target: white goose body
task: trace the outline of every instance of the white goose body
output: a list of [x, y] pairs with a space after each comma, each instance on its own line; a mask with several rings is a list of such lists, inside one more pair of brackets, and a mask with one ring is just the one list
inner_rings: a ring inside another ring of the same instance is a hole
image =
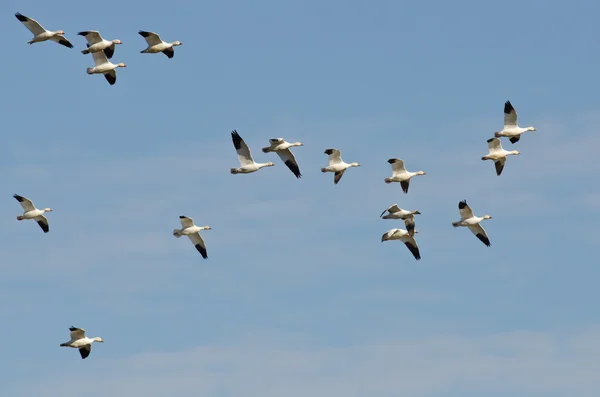
[[181, 214], [180, 220], [182, 227], [181, 229], [173, 229], [173, 235], [178, 238], [183, 235], [188, 236], [194, 245], [197, 250], [205, 260], [208, 258], [206, 246], [204, 241], [199, 232], [203, 230], [209, 230], [213, 229], [209, 226], [196, 226], [194, 223], [192, 218], [182, 215]]
[[28, 30], [34, 35], [33, 39], [28, 42], [28, 44], [43, 42], [49, 40], [56, 42], [68, 48], [73, 48], [73, 45], [66, 39], [64, 35], [64, 31], [60, 30], [56, 31], [48, 31], [40, 24], [35, 20], [31, 18], [25, 16], [17, 12], [15, 16], [19, 21], [23, 23]]
[[520, 140], [520, 136], [525, 132], [530, 131], [536, 131], [535, 127], [531, 126], [523, 128], [518, 126], [518, 117], [516, 111], [510, 102], [506, 100], [504, 108], [504, 126], [502, 131], [496, 132], [494, 134], [495, 137], [508, 137], [510, 142], [514, 144]]
[[382, 242], [392, 240], [399, 240], [403, 242], [413, 255], [416, 260], [420, 260], [421, 258], [418, 246], [413, 236], [407, 230], [394, 228], [389, 230], [383, 234], [381, 240]]
[[297, 142], [291, 143], [286, 141], [282, 138], [273, 138], [269, 140], [271, 146], [262, 148], [262, 153], [276, 152], [281, 159], [284, 163], [297, 178], [301, 178], [300, 170], [294, 155], [289, 148], [299, 146], [304, 146], [302, 142]]
[[17, 217], [18, 221], [31, 219], [35, 220], [45, 233], [49, 233], [49, 226], [47, 218], [43, 214], [47, 212], [52, 212], [52, 208], [37, 209], [31, 200], [16, 194], [12, 196], [21, 204], [21, 205], [24, 210], [23, 214]]
[[[407, 230], [410, 235], [414, 235], [415, 224], [415, 220], [414, 215], [422, 214], [417, 210], [412, 211], [401, 209], [397, 204], [393, 204], [381, 213], [380, 217], [383, 219], [393, 219], [404, 220], [405, 224]], [[389, 214], [384, 215], [387, 211]]]
[[500, 176], [506, 162], [506, 157], [510, 155], [520, 155], [520, 152], [516, 150], [507, 151], [502, 147], [501, 142], [499, 138], [491, 138], [487, 140], [488, 144], [489, 153], [481, 158], [483, 160], [493, 160], [495, 165], [497, 176]]
[[274, 166], [275, 164], [271, 162], [263, 163], [256, 163], [253, 159], [251, 152], [249, 148], [245, 142], [237, 132], [235, 129], [231, 133], [232, 141], [237, 153], [240, 164], [240, 168], [231, 168], [230, 170], [231, 174], [247, 174], [255, 172], [262, 168], [267, 167]]
[[348, 168], [354, 167], [358, 167], [361, 165], [356, 162], [351, 163], [347, 163], [343, 161], [341, 155], [341, 151], [337, 149], [327, 149], [323, 152], [328, 155], [328, 160], [329, 166], [321, 168], [322, 173], [330, 172], [334, 172], [334, 184], [338, 184], [344, 173]]
[[122, 44], [122, 41], [117, 39], [109, 41], [105, 39], [100, 35], [98, 31], [84, 31], [77, 34], [86, 38], [87, 42], [87, 48], [81, 51], [83, 55], [100, 51], [104, 51], [104, 52], [108, 59], [112, 58], [114, 51], [115, 45]]
[[97, 337], [90, 338], [85, 335], [85, 331], [84, 329], [71, 326], [69, 329], [70, 331], [70, 340], [66, 342], [60, 344], [61, 347], [69, 347], [79, 349], [82, 360], [88, 357], [91, 351], [91, 347], [92, 343], [97, 342], [104, 342], [103, 338]]
[[461, 217], [460, 221], [452, 222], [452, 226], [456, 228], [461, 226], [468, 227], [475, 236], [487, 246], [491, 246], [489, 239], [486, 232], [480, 223], [484, 220], [493, 218], [491, 216], [487, 215], [480, 217], [475, 216], [472, 210], [468, 205], [465, 200], [459, 202], [458, 206]]
[[93, 58], [95, 62], [95, 67], [91, 68], [87, 67], [86, 72], [89, 74], [103, 74], [106, 79], [110, 85], [115, 85], [117, 76], [116, 73], [116, 69], [120, 67], [126, 67], [125, 63], [114, 64], [109, 61], [104, 51], [98, 51], [92, 53]]
[[426, 175], [424, 171], [410, 172], [406, 170], [404, 161], [400, 159], [396, 158], [392, 158], [387, 161], [392, 167], [392, 177], [387, 177], [383, 180], [388, 184], [395, 182], [399, 182], [404, 193], [408, 193], [409, 186], [411, 178], [415, 176]]
[[173, 58], [174, 54], [174, 46], [179, 46], [183, 44], [179, 41], [171, 42], [166, 42], [161, 39], [159, 35], [153, 32], [143, 31], [138, 32], [146, 41], [149, 47], [139, 52], [153, 54], [162, 52], [169, 58]]

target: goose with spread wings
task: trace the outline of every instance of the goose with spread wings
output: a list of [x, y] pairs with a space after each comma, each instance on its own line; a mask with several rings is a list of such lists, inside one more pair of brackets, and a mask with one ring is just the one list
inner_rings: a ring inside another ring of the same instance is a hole
[[81, 51], [83, 55], [84, 54], [94, 53], [99, 51], [103, 51], [108, 59], [111, 59], [114, 53], [115, 45], [123, 44], [121, 40], [117, 39], [111, 40], [107, 40], [103, 38], [98, 31], [89, 30], [91, 31], [83, 31], [78, 33], [78, 35], [85, 37], [87, 41], [87, 48]]
[[421, 259], [419, 248], [413, 235], [410, 234], [407, 230], [394, 228], [396, 229], [391, 229], [382, 235], [381, 241], [398, 240], [402, 241], [406, 246], [412, 254], [417, 261]]
[[231, 174], [247, 174], [255, 172], [262, 168], [267, 167], [274, 166], [275, 164], [271, 162], [261, 163], [256, 163], [253, 159], [251, 152], [249, 148], [245, 142], [241, 137], [235, 129], [231, 133], [232, 141], [237, 153], [240, 164], [240, 168], [231, 168], [230, 170]]
[[178, 238], [183, 235], [187, 235], [197, 250], [205, 260], [208, 258], [206, 246], [204, 241], [199, 232], [203, 230], [209, 230], [213, 229], [209, 226], [196, 226], [194, 223], [192, 218], [182, 215], [181, 214], [180, 220], [182, 227], [181, 229], [173, 229], [173, 235]]
[[[380, 218], [385, 219], [397, 219], [404, 220], [405, 225], [406, 229], [411, 236], [414, 235], [415, 229], [415, 220], [414, 215], [421, 214], [418, 210], [411, 211], [400, 208], [397, 204], [393, 204], [381, 213]], [[387, 211], [389, 213], [384, 215]]]
[[91, 352], [91, 347], [92, 343], [97, 342], [104, 342], [103, 338], [97, 337], [90, 338], [85, 335], [86, 330], [72, 326], [69, 328], [70, 334], [70, 341], [60, 344], [61, 347], [66, 347], [77, 348], [79, 351], [82, 359], [87, 358]]
[[415, 176], [426, 175], [426, 173], [422, 171], [413, 172], [409, 172], [406, 170], [404, 161], [400, 159], [396, 158], [392, 158], [387, 161], [392, 167], [392, 177], [386, 177], [384, 180], [387, 185], [393, 182], [399, 182], [404, 193], [408, 193], [410, 179]]
[[459, 202], [458, 206], [461, 219], [455, 222], [452, 222], [452, 226], [456, 228], [460, 226], [468, 227], [475, 236], [488, 247], [492, 245], [491, 244], [486, 232], [480, 223], [484, 220], [491, 219], [493, 218], [487, 214], [481, 217], [475, 216], [472, 210], [465, 200]]
[[43, 214], [47, 212], [52, 212], [52, 208], [37, 209], [31, 200], [19, 195], [15, 194], [13, 196], [21, 205], [24, 210], [23, 215], [17, 216], [17, 220], [21, 221], [22, 220], [31, 219], [35, 220], [44, 232], [45, 233], [49, 233], [49, 226], [47, 218]]
[[493, 133], [496, 138], [504, 137], [508, 137], [510, 142], [513, 144], [519, 141], [521, 136], [524, 132], [531, 131], [536, 131], [535, 127], [531, 126], [523, 128], [518, 126], [518, 118], [517, 113], [510, 101], [506, 101], [504, 107], [504, 126], [502, 131], [497, 132]]
[[281, 159], [284, 163], [291, 171], [297, 178], [301, 178], [300, 170], [294, 155], [289, 148], [299, 146], [304, 146], [302, 142], [297, 142], [291, 143], [286, 141], [282, 138], [273, 138], [269, 140], [270, 146], [262, 148], [262, 153], [276, 152]]
[[23, 23], [28, 30], [34, 35], [33, 39], [28, 42], [28, 44], [31, 44], [39, 42], [43, 42], [49, 40], [56, 42], [68, 48], [73, 48], [73, 45], [64, 36], [65, 32], [61, 30], [55, 31], [49, 31], [44, 28], [40, 23], [33, 19], [23, 15], [17, 12], [15, 16], [19, 21]]
[[487, 140], [489, 153], [481, 158], [483, 160], [493, 160], [494, 162], [497, 176], [500, 176], [502, 172], [505, 165], [507, 156], [512, 155], [520, 155], [520, 152], [518, 150], [514, 150], [508, 151], [503, 148], [501, 142], [500, 138], [491, 138]]
[[119, 67], [126, 67], [125, 63], [114, 64], [109, 61], [104, 51], [98, 51], [92, 53], [93, 58], [95, 62], [95, 67], [91, 68], [89, 66], [86, 70], [88, 74], [102, 74], [110, 85], [115, 85], [117, 77], [116, 70]]
[[167, 42], [163, 41], [157, 33], [146, 31], [141, 31], [137, 32], [144, 38], [148, 45], [148, 47], [140, 52], [153, 54], [162, 52], [164, 54], [169, 58], [173, 58], [174, 54], [174, 49], [173, 47], [182, 45], [181, 41]]
[[343, 161], [341, 155], [341, 151], [337, 149], [332, 148], [324, 150], [324, 154], [328, 155], [328, 166], [321, 168], [321, 172], [325, 173], [328, 172], [334, 172], [334, 184], [338, 184], [338, 183], [344, 174], [347, 169], [351, 167], [358, 167], [361, 165], [356, 162], [351, 163], [347, 163]]

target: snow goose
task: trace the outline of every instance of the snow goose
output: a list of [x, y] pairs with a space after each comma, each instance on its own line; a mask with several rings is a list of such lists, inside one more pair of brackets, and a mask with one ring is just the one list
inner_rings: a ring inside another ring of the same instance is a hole
[[418, 246], [413, 236], [407, 230], [394, 228], [388, 231], [382, 235], [381, 241], [398, 240], [402, 241], [414, 256], [416, 260], [420, 260], [421, 258]]
[[508, 151], [504, 149], [501, 144], [501, 140], [498, 138], [492, 138], [487, 140], [488, 144], [489, 153], [481, 158], [483, 160], [493, 160], [495, 165], [497, 176], [500, 176], [505, 165], [506, 161], [506, 157], [509, 155], [520, 155], [520, 152], [516, 150]]
[[392, 169], [392, 177], [390, 178], [388, 177], [384, 179], [385, 183], [389, 184], [393, 182], [400, 182], [401, 187], [404, 193], [408, 193], [410, 179], [415, 176], [420, 175], [426, 175], [426, 173], [422, 171], [413, 172], [409, 172], [406, 170], [404, 161], [400, 159], [396, 158], [392, 158], [387, 161], [391, 165]]
[[161, 52], [165, 54], [168, 58], [173, 58], [174, 54], [174, 46], [179, 46], [183, 44], [178, 41], [173, 42], [169, 43], [162, 40], [159, 35], [153, 32], [143, 31], [138, 32], [146, 41], [149, 47], [139, 52], [144, 53], [148, 53], [152, 54]]
[[24, 210], [23, 215], [17, 216], [17, 220], [22, 221], [20, 220], [31, 219], [35, 220], [45, 233], [49, 233], [49, 226], [47, 218], [43, 214], [46, 212], [52, 212], [52, 208], [37, 209], [34, 205], [32, 201], [26, 198], [16, 194], [12, 195], [21, 205]]
[[341, 155], [341, 151], [337, 149], [326, 149], [323, 153], [328, 155], [329, 166], [321, 168], [322, 173], [330, 172], [334, 172], [334, 184], [338, 184], [344, 173], [348, 168], [353, 167], [358, 167], [361, 165], [357, 162], [349, 163], [345, 163], [342, 159]]
[[115, 45], [119, 44], [123, 44], [121, 40], [116, 39], [110, 41], [102, 38], [98, 31], [82, 31], [77, 34], [86, 38], [87, 42], [87, 48], [81, 51], [83, 55], [84, 54], [95, 53], [93, 52], [103, 51], [108, 59], [111, 59], [114, 53]]
[[460, 221], [452, 222], [453, 227], [465, 226], [469, 228], [473, 234], [488, 247], [491, 246], [489, 239], [486, 232], [481, 225], [480, 222], [487, 219], [492, 219], [492, 217], [488, 215], [484, 215], [483, 217], [476, 217], [473, 212], [471, 208], [467, 204], [465, 200], [459, 202], [458, 206], [460, 215], [461, 217]]
[[271, 146], [262, 148], [263, 153], [276, 152], [281, 159], [297, 178], [301, 178], [301, 174], [296, 160], [294, 155], [289, 148], [296, 146], [304, 146], [303, 143], [299, 142], [290, 143], [281, 138], [273, 138], [269, 140]]
[[110, 85], [115, 85], [117, 76], [115, 69], [119, 67], [126, 67], [125, 63], [114, 64], [108, 61], [107, 57], [104, 51], [98, 51], [92, 53], [93, 58], [95, 62], [95, 67], [92, 68], [88, 67], [86, 72], [89, 74], [103, 74], [106, 79]]
[[70, 337], [71, 339], [67, 342], [59, 344], [62, 347], [68, 347], [80, 349], [79, 350], [82, 360], [88, 357], [91, 351], [91, 346], [93, 342], [104, 342], [103, 338], [97, 337], [92, 338], [86, 337], [84, 329], [72, 326], [69, 328], [70, 332]]
[[206, 259], [208, 258], [206, 246], [199, 232], [202, 230], [211, 230], [211, 226], [202, 226], [200, 227], [195, 225], [192, 218], [186, 216], [180, 215], [180, 220], [182, 227], [181, 229], [173, 229], [173, 235], [178, 238], [183, 235], [187, 235], [203, 258]]
[[238, 155], [239, 160], [241, 167], [237, 168], [231, 168], [230, 170], [231, 174], [245, 174], [252, 173], [262, 168], [270, 166], [274, 166], [275, 164], [271, 162], [263, 163], [256, 163], [253, 159], [249, 148], [243, 139], [242, 139], [235, 129], [231, 133], [233, 143]]
[[64, 36], [65, 32], [61, 30], [55, 31], [49, 31], [44, 28], [35, 20], [25, 16], [17, 12], [15, 15], [17, 19], [21, 22], [32, 32], [34, 36], [32, 40], [27, 43], [32, 44], [37, 42], [41, 42], [51, 40], [69, 48], [73, 48], [73, 46]]
[[495, 137], [508, 137], [510, 142], [513, 144], [519, 141], [521, 134], [528, 131], [536, 131], [535, 127], [531, 126], [524, 128], [518, 126], [518, 120], [516, 111], [510, 102], [511, 101], [506, 101], [504, 107], [504, 127], [502, 131], [496, 132], [494, 134]]
[[[397, 204], [393, 204], [381, 213], [380, 217], [383, 219], [399, 219], [404, 220], [406, 229], [411, 236], [414, 234], [415, 222], [414, 215], [421, 214], [418, 210], [409, 211], [400, 208]], [[384, 215], [387, 211], [388, 215]]]

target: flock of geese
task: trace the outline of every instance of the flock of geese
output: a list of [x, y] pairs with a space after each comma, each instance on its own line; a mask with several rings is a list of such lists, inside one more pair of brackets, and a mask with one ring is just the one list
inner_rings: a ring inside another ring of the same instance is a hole
[[[509, 155], [520, 155], [518, 150], [504, 150], [500, 138], [505, 137], [513, 144], [519, 141], [522, 134], [528, 131], [537, 131], [534, 127], [519, 127], [516, 112], [510, 101], [506, 101], [504, 107], [504, 128], [488, 140], [488, 153], [480, 159], [493, 161], [497, 177], [501, 175]], [[96, 31], [89, 30], [77, 33], [87, 39], [87, 49], [81, 50], [83, 54], [92, 54], [96, 67], [86, 69], [88, 74], [103, 74], [108, 82], [113, 86], [116, 81], [116, 68], [125, 67], [124, 63], [114, 64], [107, 60], [112, 58], [116, 45], [123, 43], [119, 40], [106, 40]], [[381, 241], [398, 240], [404, 243], [416, 260], [421, 260], [420, 251], [414, 236], [418, 233], [415, 229], [415, 216], [421, 213], [417, 210], [405, 210], [394, 204], [382, 212], [380, 218], [404, 221], [405, 229], [393, 228], [382, 234]], [[251, 174], [264, 168], [275, 166], [273, 162], [255, 162], [250, 149], [237, 131], [233, 129], [231, 137], [240, 165], [230, 169], [230, 174]], [[458, 204], [460, 220], [451, 223], [453, 227], [467, 227], [486, 246], [492, 246], [481, 221], [493, 218], [487, 214], [480, 217], [476, 216], [466, 201], [462, 200]], [[291, 148], [305, 146], [300, 142], [288, 142], [282, 138], [271, 138], [268, 146], [261, 149], [263, 153], [276, 153], [297, 179], [302, 177], [301, 171]], [[35, 20], [16, 12], [15, 17], [24, 24], [34, 35], [29, 44], [51, 40], [69, 48], [74, 48], [62, 30], [48, 31]], [[180, 215], [181, 228], [172, 230], [176, 238], [187, 236], [203, 258], [208, 259], [207, 247], [199, 231], [211, 230], [210, 226], [197, 226], [191, 217]], [[408, 195], [411, 178], [427, 174], [423, 171], [408, 172], [403, 159], [393, 158], [386, 161], [391, 165], [392, 176], [383, 179], [386, 184], [399, 183], [402, 191]], [[51, 230], [45, 213], [52, 212], [51, 208], [38, 209], [31, 200], [16, 193], [13, 197], [20, 203], [24, 211], [22, 215], [17, 216], [17, 220], [35, 220], [45, 234]], [[342, 152], [338, 149], [330, 148], [323, 151], [328, 157], [328, 165], [320, 169], [324, 173], [330, 172], [334, 174], [333, 179], [334, 185], [338, 184], [348, 169], [361, 166], [356, 162], [348, 163], [342, 160]], [[85, 330], [71, 326], [69, 330], [71, 339], [59, 345], [78, 349], [83, 360], [90, 355], [92, 342], [104, 342], [100, 337], [89, 338], [85, 334]], [[169, 43], [162, 40], [156, 33], [145, 31], [137, 32], [146, 40], [148, 47], [140, 52], [153, 54], [161, 52], [171, 59], [174, 55], [174, 47], [183, 44], [178, 41]]]

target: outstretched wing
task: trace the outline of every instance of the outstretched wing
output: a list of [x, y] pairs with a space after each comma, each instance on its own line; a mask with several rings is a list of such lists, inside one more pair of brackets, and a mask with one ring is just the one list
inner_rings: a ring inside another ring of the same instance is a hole
[[406, 229], [410, 236], [412, 236], [414, 235], [415, 225], [415, 219], [413, 214], [412, 216], [408, 216], [404, 221]]
[[31, 18], [25, 16], [17, 12], [15, 15], [17, 19], [23, 23], [34, 35], [38, 35], [45, 32], [46, 30], [35, 20]]
[[409, 193], [408, 192], [409, 187], [410, 183], [410, 179], [403, 181], [400, 182], [400, 184], [402, 189], [405, 194]]
[[495, 166], [495, 171], [496, 169], [497, 176], [500, 176], [502, 172], [506, 162], [506, 158], [504, 157], [499, 159], [494, 162]]
[[34, 219], [38, 224], [44, 232], [44, 233], [48, 233], [49, 231], [49, 226], [47, 218], [43, 215], [40, 215], [34, 218]]
[[401, 211], [397, 204], [393, 204], [381, 213], [380, 217], [381, 217], [387, 212], [393, 213]]
[[68, 48], [72, 48], [74, 47], [70, 41], [65, 38], [65, 36], [61, 35], [57, 35], [52, 37], [51, 36], [50, 40], [54, 41]]
[[415, 239], [410, 235], [403, 239], [406, 246], [412, 254], [416, 260], [420, 260], [421, 258], [419, 249]]
[[[104, 76], [110, 85], [114, 85], [116, 82], [117, 77], [116, 72], [115, 70], [112, 70], [104, 74]], [[100, 50], [99, 52], [95, 52], [97, 53], [101, 52]]]
[[392, 170], [394, 175], [401, 173], [405, 173], [406, 171], [405, 164], [403, 160], [395, 158], [393, 158], [388, 160], [388, 163], [391, 164]]
[[80, 339], [85, 338], [85, 330], [81, 328], [77, 328], [72, 326], [69, 328], [70, 332], [70, 336], [72, 341], [75, 341]]
[[95, 66], [99, 66], [104, 64], [108, 62], [108, 59], [104, 51], [99, 51], [92, 53], [93, 58], [95, 62]]
[[140, 30], [138, 33], [143, 37], [144, 37], [148, 45], [151, 47], [158, 44], [162, 43], [162, 41], [159, 35], [153, 32], [143, 31]]
[[84, 359], [86, 358], [90, 355], [91, 351], [91, 343], [80, 348], [79, 349], [80, 354], [82, 359]]
[[468, 227], [475, 236], [487, 246], [491, 246], [491, 244], [488, 237], [486, 232], [479, 222], [478, 224], [468, 226]]
[[346, 170], [342, 170], [334, 173], [334, 184], [338, 184], [338, 183], [342, 177], [345, 171]]
[[207, 250], [204, 241], [198, 232], [194, 234], [188, 235], [188, 236], [194, 245], [195, 247], [204, 259], [208, 259]]
[[101, 36], [98, 31], [81, 31], [83, 32], [78, 32], [77, 34], [85, 37], [89, 46], [93, 45], [102, 41], [104, 40]]
[[463, 220], [471, 218], [474, 216], [472, 209], [470, 208], [466, 202], [466, 200], [464, 200], [459, 202], [458, 206], [460, 215], [461, 215], [461, 220]]
[[237, 132], [235, 129], [231, 133], [233, 143], [238, 155], [241, 166], [249, 165], [254, 163], [249, 147], [247, 145]]
[[501, 140], [498, 138], [491, 138], [487, 140], [488, 146], [489, 151], [492, 152], [500, 151], [503, 149], [501, 144]]
[[329, 166], [334, 166], [332, 165], [338, 164], [342, 162], [341, 155], [341, 151], [336, 149], [327, 149], [323, 152], [328, 155]]
[[505, 102], [504, 111], [504, 127], [505, 129], [509, 128], [513, 128], [517, 126], [517, 115], [516, 111], [510, 102], [511, 101], [507, 101]]
[[174, 50], [173, 46], [162, 51], [162, 53], [166, 55], [169, 58], [173, 58], [174, 56]]
[[185, 228], [191, 227], [194, 225], [193, 220], [192, 218], [186, 216], [180, 215], [182, 216], [179, 216], [182, 227]]
[[301, 174], [296, 160], [294, 155], [289, 148], [285, 150], [281, 150], [277, 151], [277, 153], [281, 159], [297, 178], [301, 178]]
[[32, 201], [24, 197], [14, 194], [13, 196], [21, 205], [25, 212], [31, 211], [35, 209], [35, 207]]

